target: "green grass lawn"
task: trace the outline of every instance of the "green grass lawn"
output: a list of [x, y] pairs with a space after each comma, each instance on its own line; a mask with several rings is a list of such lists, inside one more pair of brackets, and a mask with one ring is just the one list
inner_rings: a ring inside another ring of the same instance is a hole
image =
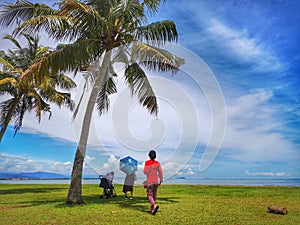
[[[300, 187], [255, 187], [221, 186], [175, 185], [163, 185], [159, 187], [157, 204], [161, 207], [155, 217], [149, 213], [150, 206], [146, 197], [145, 190], [142, 186], [135, 186], [134, 191], [135, 200], [125, 200], [121, 185], [115, 185], [117, 197], [109, 199], [100, 199], [99, 197], [103, 189], [98, 187], [98, 185], [83, 185], [83, 193], [85, 204], [77, 206], [66, 205], [65, 202], [68, 190], [68, 185], [38, 185], [34, 184], [30, 185], [20, 184], [18, 185], [0, 184], [0, 224], [5, 225], [24, 224], [60, 224], [64, 225], [69, 224], [111, 224], [200, 224], [220, 224], [241, 225], [252, 224], [273, 225], [280, 224], [285, 225], [300, 224]], [[282, 215], [267, 213], [266, 210], [269, 205], [285, 206], [288, 210], [288, 215]]]

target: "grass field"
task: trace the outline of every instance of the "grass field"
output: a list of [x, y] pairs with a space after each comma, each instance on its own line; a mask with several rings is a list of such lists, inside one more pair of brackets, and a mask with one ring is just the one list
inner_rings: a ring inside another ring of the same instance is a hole
[[[261, 187], [217, 186], [177, 185], [163, 185], [159, 187], [157, 204], [161, 207], [155, 217], [149, 213], [149, 204], [146, 197], [145, 190], [142, 186], [135, 186], [134, 192], [135, 200], [125, 200], [121, 185], [115, 185], [117, 197], [109, 199], [100, 199], [99, 197], [103, 190], [96, 185], [83, 185], [83, 193], [85, 204], [77, 206], [66, 205], [65, 202], [68, 190], [68, 185], [30, 185], [20, 184], [18, 185], [0, 184], [0, 224], [4, 225], [31, 224], [59, 224], [63, 225], [72, 224], [111, 224], [189, 224], [215, 224], [245, 225], [249, 224], [274, 225], [280, 224], [285, 225], [300, 225], [300, 187]], [[267, 213], [266, 210], [269, 205], [285, 206], [288, 210], [288, 215], [282, 215]]]

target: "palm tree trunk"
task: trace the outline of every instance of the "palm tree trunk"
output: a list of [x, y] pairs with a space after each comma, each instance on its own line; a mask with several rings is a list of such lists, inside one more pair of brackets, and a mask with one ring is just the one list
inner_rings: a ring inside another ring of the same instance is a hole
[[82, 180], [83, 166], [86, 150], [88, 139], [90, 126], [94, 107], [96, 103], [97, 97], [107, 76], [106, 77], [108, 66], [109, 68], [111, 57], [111, 50], [105, 53], [103, 61], [100, 68], [96, 73], [95, 82], [92, 90], [90, 96], [86, 109], [82, 125], [82, 128], [78, 145], [73, 165], [71, 180], [71, 184], [70, 185], [67, 199], [67, 203], [76, 204], [80, 204], [84, 203], [82, 196]]
[[1, 142], [5, 132], [11, 119], [16, 108], [22, 96], [22, 94], [19, 94], [14, 100], [12, 105], [9, 110], [2, 125], [0, 132], [0, 142]]

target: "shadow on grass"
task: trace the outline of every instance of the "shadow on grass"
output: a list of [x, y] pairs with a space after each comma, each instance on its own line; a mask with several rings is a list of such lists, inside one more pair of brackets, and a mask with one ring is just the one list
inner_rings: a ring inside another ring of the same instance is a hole
[[[86, 203], [80, 206], [86, 205], [97, 204], [101, 205], [106, 206], [115, 204], [122, 208], [126, 208], [147, 213], [151, 212], [150, 211], [150, 205], [147, 196], [143, 197], [138, 196], [131, 200], [132, 199], [125, 199], [124, 195], [108, 198], [100, 198], [100, 195], [91, 195], [87, 196], [84, 196], [84, 202]], [[159, 204], [169, 203], [173, 203], [177, 202], [176, 197], [170, 198], [162, 197], [157, 199]], [[59, 208], [72, 207], [76, 207], [79, 205], [72, 205], [64, 203], [62, 203], [55, 206]]]
[[[124, 198], [123, 197], [119, 203], [119, 204], [121, 208], [128, 208], [139, 211], [144, 211], [142, 212], [149, 213], [150, 211], [150, 204], [147, 197], [146, 196], [144, 197], [139, 197], [135, 198], [132, 200], [124, 200]], [[158, 206], [160, 204], [168, 203], [172, 203], [179, 202], [175, 199], [177, 198], [171, 198], [161, 197], [157, 199]]]
[[2, 195], [9, 194], [16, 194], [33, 193], [50, 193], [54, 191], [60, 191], [65, 189], [67, 188], [63, 188], [51, 187], [47, 188], [43, 187], [39, 188], [33, 187], [35, 188], [18, 188], [14, 189], [0, 190], [0, 194]]
[[[44, 187], [35, 187], [31, 188], [29, 187], [25, 187], [5, 189], [0, 190], [0, 195], [8, 195], [13, 194], [17, 195], [28, 194], [28, 193], [32, 194], [32, 199], [29, 195], [30, 200], [25, 201], [21, 198], [10, 205], [5, 205], [8, 203], [4, 203], [3, 208], [20, 208], [31, 207], [50, 204], [57, 208], [70, 208], [79, 206], [92, 205], [103, 205], [103, 207], [110, 205], [116, 205], [122, 208], [126, 208], [130, 209], [149, 213], [150, 206], [146, 195], [144, 196], [135, 196], [134, 200], [125, 199], [124, 195], [118, 195], [115, 197], [107, 198], [100, 198], [101, 192], [98, 194], [91, 194], [82, 196], [85, 204], [77, 205], [66, 204], [67, 197], [67, 192], [68, 186], [64, 187]], [[176, 197], [169, 198], [163, 197], [158, 197], [158, 203], [160, 204], [177, 202]], [[65, 197], [61, 195], [62, 191], [66, 192]], [[57, 196], [57, 192], [60, 192], [60, 196]], [[55, 191], [55, 194], [50, 194]]]
[[[5, 208], [22, 208], [33, 207], [43, 205], [51, 204], [61, 202], [61, 204], [63, 204], [62, 201], [63, 202], [67, 199], [65, 198], [59, 198], [61, 199], [56, 198], [58, 199], [47, 200], [49, 199], [43, 200], [37, 200], [27, 201], [23, 201], [19, 203], [11, 205]], [[1, 206], [0, 208], [1, 210]]]

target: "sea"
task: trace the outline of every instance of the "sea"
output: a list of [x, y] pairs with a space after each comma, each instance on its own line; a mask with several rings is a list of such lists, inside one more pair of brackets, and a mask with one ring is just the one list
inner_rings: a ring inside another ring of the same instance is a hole
[[[164, 181], [164, 184], [177, 184], [200, 185], [210, 185], [243, 186], [279, 186], [300, 187], [300, 178], [287, 178], [269, 179], [271, 178], [263, 179], [224, 179], [200, 178], [202, 179], [196, 178], [172, 178]], [[38, 180], [0, 180], [0, 184], [70, 184], [70, 179], [40, 179]], [[83, 179], [82, 184], [92, 184], [99, 185], [99, 179]], [[117, 179], [113, 182], [116, 184], [123, 184], [123, 179]], [[134, 184], [142, 184], [143, 180], [138, 179]]]

